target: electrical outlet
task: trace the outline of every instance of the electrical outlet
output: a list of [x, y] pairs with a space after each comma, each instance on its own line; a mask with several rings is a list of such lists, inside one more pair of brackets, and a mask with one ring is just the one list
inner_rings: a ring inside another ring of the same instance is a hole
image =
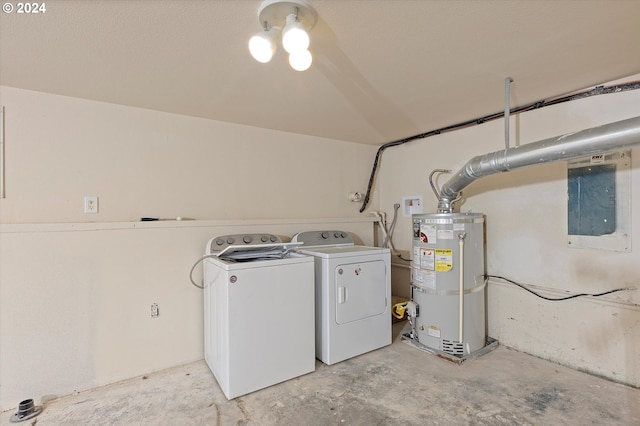
[[85, 196], [84, 199], [84, 213], [93, 214], [99, 213], [98, 212], [98, 197], [96, 196]]
[[363, 198], [363, 194], [360, 192], [352, 192], [348, 194], [348, 196], [349, 200], [353, 202], [361, 202]]
[[154, 318], [159, 316], [159, 308], [157, 303], [153, 303], [151, 306], [151, 317]]

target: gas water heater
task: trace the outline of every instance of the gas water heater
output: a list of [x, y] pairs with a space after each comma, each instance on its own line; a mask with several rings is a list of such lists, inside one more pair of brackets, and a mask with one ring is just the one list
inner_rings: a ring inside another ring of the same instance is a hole
[[603, 153], [634, 145], [640, 144], [640, 116], [613, 123], [477, 156], [471, 159], [445, 183], [439, 192], [431, 178], [434, 173], [451, 171], [437, 168], [430, 174], [430, 182], [438, 201], [437, 213], [413, 215], [412, 301], [407, 302], [406, 309], [411, 326], [408, 341], [458, 359], [473, 354], [481, 354], [496, 346], [497, 341], [487, 337], [485, 313], [485, 250], [484, 215], [477, 213], [454, 213], [454, 204], [461, 199], [463, 189], [482, 177], [527, 167]]
[[486, 344], [485, 299], [484, 215], [479, 213], [436, 213], [413, 215], [412, 309], [411, 316], [412, 327], [410, 336], [413, 341], [434, 350], [458, 357], [464, 357], [483, 348]]

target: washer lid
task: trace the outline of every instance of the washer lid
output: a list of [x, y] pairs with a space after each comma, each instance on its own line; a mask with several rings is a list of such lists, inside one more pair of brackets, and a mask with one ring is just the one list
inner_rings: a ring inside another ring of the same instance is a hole
[[214, 253], [218, 258], [237, 261], [242, 260], [249, 260], [280, 259], [286, 257], [290, 251], [302, 245], [302, 243], [275, 243], [273, 244], [232, 245], [228, 246], [224, 249], [217, 253]]

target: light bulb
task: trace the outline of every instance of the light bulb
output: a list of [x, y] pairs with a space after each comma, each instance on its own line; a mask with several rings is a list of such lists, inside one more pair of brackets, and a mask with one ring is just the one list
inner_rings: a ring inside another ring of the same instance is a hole
[[276, 47], [274, 39], [275, 37], [275, 29], [271, 28], [270, 30], [261, 32], [252, 37], [249, 42], [249, 50], [254, 59], [262, 63], [266, 63], [270, 61], [275, 51]]
[[291, 53], [289, 56], [289, 62], [292, 68], [297, 71], [303, 71], [307, 70], [310, 66], [312, 62], [312, 56], [309, 50], [304, 50], [300, 52]]
[[286, 17], [286, 24], [282, 32], [282, 41], [284, 49], [289, 53], [294, 53], [303, 51], [308, 49], [310, 41], [304, 26], [299, 22], [294, 14], [292, 14]]

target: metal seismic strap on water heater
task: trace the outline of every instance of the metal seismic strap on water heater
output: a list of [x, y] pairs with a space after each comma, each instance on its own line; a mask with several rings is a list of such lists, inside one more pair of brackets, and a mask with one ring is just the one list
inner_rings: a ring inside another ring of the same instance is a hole
[[589, 156], [595, 154], [612, 151], [635, 145], [640, 143], [640, 117], [632, 118], [576, 132], [474, 157], [443, 185], [441, 190], [437, 209], [438, 213], [449, 213], [453, 212], [453, 206], [462, 190], [479, 178], [498, 173], [507, 172], [515, 169]]

